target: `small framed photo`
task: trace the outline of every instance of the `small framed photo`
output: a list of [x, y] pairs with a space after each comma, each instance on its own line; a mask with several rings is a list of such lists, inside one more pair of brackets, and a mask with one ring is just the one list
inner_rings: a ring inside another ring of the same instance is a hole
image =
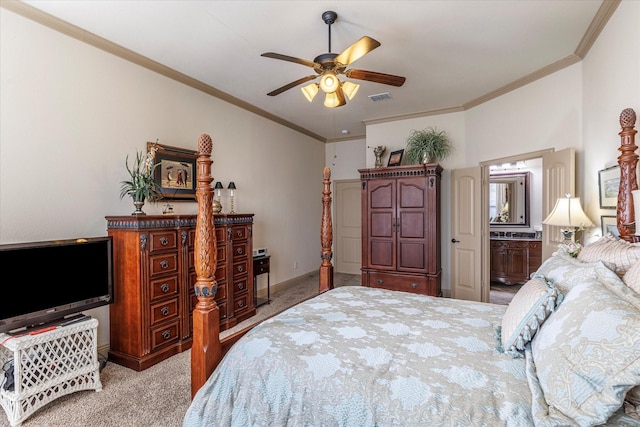
[[404, 151], [404, 149], [400, 149], [402, 150], [398, 150], [391, 152], [388, 162], [388, 167], [395, 166], [399, 166], [401, 163]]
[[619, 165], [598, 171], [599, 179], [598, 178], [599, 186], [599, 196], [600, 208], [605, 209], [609, 208], [614, 209], [617, 207], [617, 202], [620, 179], [620, 169]]
[[151, 142], [147, 142], [147, 151], [155, 145], [157, 149], [155, 156], [155, 161], [159, 166], [156, 167], [154, 173], [154, 179], [163, 200], [195, 200], [196, 180], [196, 167], [197, 151], [163, 145]]
[[604, 236], [608, 233], [610, 233], [619, 239], [619, 232], [617, 226], [617, 221], [616, 216], [604, 215], [601, 218], [601, 223], [602, 235]]

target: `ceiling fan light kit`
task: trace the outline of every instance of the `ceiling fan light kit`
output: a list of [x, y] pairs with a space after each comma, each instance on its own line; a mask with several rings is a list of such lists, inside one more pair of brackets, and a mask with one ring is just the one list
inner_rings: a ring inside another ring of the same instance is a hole
[[[301, 88], [302, 92], [311, 103], [320, 89], [326, 93], [324, 105], [330, 108], [338, 107], [346, 104], [346, 98], [353, 99], [359, 89], [359, 85], [348, 81], [343, 82], [337, 77], [341, 74], [350, 79], [361, 80], [390, 85], [398, 87], [402, 86], [405, 81], [404, 77], [364, 70], [346, 69], [349, 65], [374, 49], [380, 46], [379, 42], [367, 36], [361, 38], [339, 54], [331, 53], [331, 25], [337, 20], [337, 12], [327, 11], [322, 14], [323, 21], [328, 25], [328, 53], [320, 54], [312, 61], [271, 52], [264, 53], [260, 56], [292, 62], [311, 67], [320, 77], [319, 83], [312, 83]], [[268, 93], [267, 96], [275, 96], [294, 87], [314, 79], [319, 76], [310, 75], [297, 80]]]

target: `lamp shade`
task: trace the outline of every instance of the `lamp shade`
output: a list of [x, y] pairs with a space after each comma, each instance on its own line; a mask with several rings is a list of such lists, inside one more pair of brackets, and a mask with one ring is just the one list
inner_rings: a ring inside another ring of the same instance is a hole
[[234, 182], [230, 182], [227, 188], [231, 190], [235, 190], [236, 188], [236, 187]]
[[568, 195], [566, 196], [568, 197], [558, 198], [554, 207], [550, 214], [542, 222], [547, 225], [566, 227], [593, 227], [594, 225], [582, 209], [580, 202], [580, 198], [573, 198]]
[[217, 190], [220, 190], [224, 188], [221, 182], [219, 181], [218, 180], [215, 184], [214, 188]]
[[313, 83], [308, 85], [301, 88], [302, 92], [306, 98], [309, 102], [312, 102], [315, 96], [318, 92], [319, 90], [318, 85], [317, 83]]
[[347, 98], [351, 100], [356, 94], [359, 88], [359, 85], [348, 81], [346, 81], [342, 84], [342, 88]]
[[322, 76], [319, 83], [319, 87], [326, 93], [332, 93], [336, 91], [339, 86], [339, 81], [336, 75], [331, 71], [326, 71]]

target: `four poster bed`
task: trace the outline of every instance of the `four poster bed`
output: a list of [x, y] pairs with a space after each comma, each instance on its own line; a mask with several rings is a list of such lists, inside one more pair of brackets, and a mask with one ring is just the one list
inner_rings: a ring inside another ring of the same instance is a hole
[[640, 425], [640, 245], [634, 244], [634, 210], [631, 191], [638, 189], [636, 174], [635, 112], [628, 108], [621, 113], [620, 182], [617, 217], [621, 240], [608, 235], [585, 247], [575, 258], [561, 251], [549, 258], [506, 306], [355, 286], [334, 288], [332, 283], [331, 246], [332, 241], [330, 171], [325, 167], [324, 178], [319, 295], [220, 343], [217, 308], [214, 304], [216, 255], [212, 213], [211, 137], [202, 135], [199, 144], [197, 199], [199, 204], [195, 253], [197, 306], [194, 312], [194, 338], [192, 350], [192, 403], [184, 418], [184, 426], [302, 425], [307, 426], [426, 425], [469, 426]]

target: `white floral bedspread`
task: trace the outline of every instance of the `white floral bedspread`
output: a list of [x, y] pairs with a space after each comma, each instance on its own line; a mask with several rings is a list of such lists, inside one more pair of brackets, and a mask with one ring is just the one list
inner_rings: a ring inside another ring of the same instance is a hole
[[531, 397], [525, 373], [524, 359], [514, 359], [496, 350], [495, 331], [507, 306], [479, 303], [361, 287], [341, 287], [325, 293], [286, 311], [255, 328], [233, 347], [208, 381], [195, 397], [184, 419], [184, 426], [507, 426], [532, 426]]

